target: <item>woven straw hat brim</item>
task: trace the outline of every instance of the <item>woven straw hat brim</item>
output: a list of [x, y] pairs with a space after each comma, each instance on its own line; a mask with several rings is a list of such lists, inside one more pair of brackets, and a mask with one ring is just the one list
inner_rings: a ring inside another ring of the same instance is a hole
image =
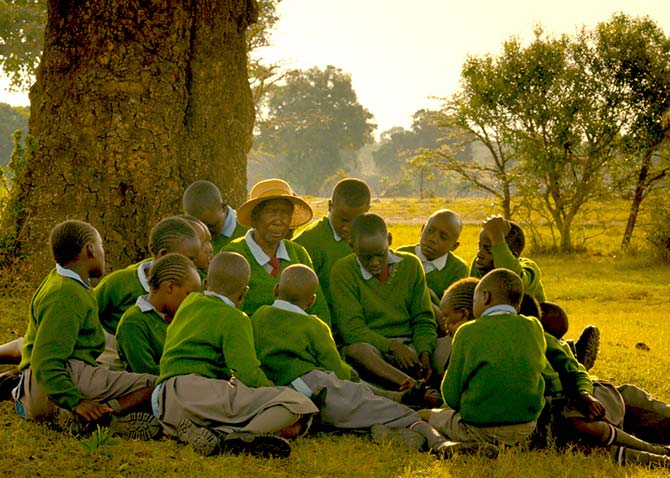
[[248, 227], [253, 227], [251, 214], [254, 208], [262, 202], [274, 199], [284, 199], [288, 200], [294, 205], [294, 209], [290, 225], [291, 228], [298, 227], [307, 223], [313, 218], [313, 211], [310, 205], [300, 197], [283, 194], [279, 195], [271, 195], [249, 200], [241, 205], [237, 211], [237, 221], [241, 224]]

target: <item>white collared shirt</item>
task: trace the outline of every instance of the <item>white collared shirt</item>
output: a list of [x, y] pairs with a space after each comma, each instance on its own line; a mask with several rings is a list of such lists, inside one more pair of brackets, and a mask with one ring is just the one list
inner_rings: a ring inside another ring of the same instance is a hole
[[508, 304], [499, 304], [486, 309], [481, 315], [481, 317], [495, 315], [514, 314], [518, 314], [515, 308]]
[[205, 292], [204, 290], [204, 295], [218, 298], [227, 304], [234, 308], [236, 308], [236, 306], [234, 302], [227, 297], [225, 296], [212, 291], [206, 290]]
[[148, 301], [148, 295], [142, 295], [136, 300], [136, 304], [142, 313], [146, 313], [151, 311], [155, 311], [160, 317], [164, 319], [166, 315], [156, 310], [153, 304]]
[[56, 270], [58, 274], [64, 277], [72, 278], [80, 283], [88, 289], [90, 289], [90, 285], [83, 281], [80, 275], [73, 271], [73, 270], [62, 267], [60, 264], [56, 264]]
[[[366, 270], [356, 256], [356, 260], [359, 266], [363, 279], [367, 281], [374, 277], [370, 272]], [[388, 265], [398, 263], [402, 261], [402, 258], [394, 254], [393, 252], [389, 251], [388, 260]]]
[[297, 313], [303, 315], [308, 315], [303, 309], [296, 305], [290, 302], [283, 300], [277, 299], [273, 302], [272, 306], [286, 311]]
[[224, 224], [220, 233], [222, 235], [229, 238], [232, 237], [233, 234], [237, 225], [236, 215], [237, 215], [235, 210], [229, 206], [227, 206], [227, 215]]
[[146, 292], [149, 293], [150, 289], [148, 281], [148, 273], [152, 265], [152, 261], [148, 261], [140, 264], [137, 270], [138, 279]]
[[343, 239], [336, 231], [332, 223], [331, 215], [329, 211], [327, 218], [328, 217], [329, 224], [331, 228], [335, 241], [339, 242], [340, 241]]
[[[245, 236], [245, 240], [256, 262], [266, 270], [266, 272], [271, 273], [273, 269], [272, 265], [270, 263], [270, 258], [253, 239], [253, 229], [247, 232]], [[289, 256], [283, 240], [279, 244], [278, 248], [276, 252], [276, 257], [290, 262], [292, 260]]]
[[425, 273], [431, 272], [435, 270], [441, 271], [446, 266], [448, 255], [448, 253], [433, 260], [429, 261], [424, 255], [421, 250], [420, 244], [415, 247], [415, 255], [420, 259], [422, 264], [424, 268]]

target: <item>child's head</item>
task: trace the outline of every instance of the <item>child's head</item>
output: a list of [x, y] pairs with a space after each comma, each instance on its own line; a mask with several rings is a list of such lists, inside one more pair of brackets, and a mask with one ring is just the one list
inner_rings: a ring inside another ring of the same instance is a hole
[[462, 222], [460, 216], [453, 211], [446, 209], [441, 209], [432, 214], [422, 229], [420, 240], [420, 246], [422, 254], [430, 261], [434, 260], [457, 248], [459, 244], [458, 240], [462, 229]]
[[360, 215], [353, 221], [351, 229], [351, 243], [353, 250], [361, 264], [368, 272], [374, 276], [378, 276], [384, 273], [388, 264], [389, 248], [391, 242], [385, 222], [380, 216], [370, 213], [365, 213]]
[[169, 317], [173, 317], [178, 308], [189, 293], [199, 291], [201, 286], [200, 278], [192, 261], [183, 255], [175, 253], [169, 253], [161, 257], [152, 263], [148, 278], [150, 289], [150, 298], [157, 298], [161, 305], [160, 312], [164, 313]]
[[567, 332], [569, 327], [569, 323], [567, 315], [563, 309], [559, 305], [552, 302], [540, 302], [541, 315], [540, 319], [544, 329], [548, 333], [558, 339], [561, 339]]
[[185, 220], [179, 217], [173, 216], [162, 220], [151, 229], [149, 240], [149, 249], [154, 259], [156, 259], [168, 253], [178, 253], [183, 255], [195, 262], [201, 251], [201, 242], [195, 229]]
[[519, 308], [519, 314], [530, 317], [535, 317], [540, 319], [541, 313], [540, 309], [540, 305], [533, 295], [524, 292]]
[[247, 292], [250, 275], [250, 267], [248, 262], [245, 257], [240, 254], [233, 252], [223, 252], [215, 256], [210, 263], [206, 283], [207, 290], [223, 295], [239, 306]]
[[497, 268], [486, 274], [479, 282], [475, 290], [473, 306], [473, 312], [476, 317], [480, 317], [482, 313], [492, 306], [505, 304], [510, 305], [518, 311], [524, 291], [523, 284], [520, 277], [514, 272], [508, 269], [501, 268]]
[[55, 262], [63, 267], [67, 267], [78, 261], [85, 261], [84, 268], [88, 276], [84, 279], [101, 277], [105, 271], [105, 256], [101, 238], [97, 230], [88, 223], [76, 220], [67, 220], [56, 225], [52, 230], [50, 236], [50, 245]]
[[370, 207], [371, 192], [368, 186], [363, 180], [352, 178], [347, 178], [339, 181], [335, 186], [333, 190], [332, 197], [328, 204], [330, 220], [335, 232], [346, 241], [350, 241], [350, 230], [351, 224], [356, 217], [368, 211]]
[[188, 222], [196, 231], [200, 240], [201, 244], [200, 252], [194, 262], [196, 267], [203, 270], [207, 270], [212, 254], [213, 247], [212, 244], [212, 236], [206, 225], [200, 220], [194, 216], [184, 214], [179, 216]]
[[[486, 233], [482, 231], [479, 237], [479, 248], [476, 261], [476, 266], [481, 274], [483, 275], [494, 269], [494, 265], [493, 256], [491, 250], [492, 245], [490, 240]], [[519, 257], [525, 246], [525, 237], [522, 228], [515, 222], [509, 221], [510, 230], [505, 236], [505, 241], [515, 257]]]
[[313, 270], [306, 266], [301, 264], [295, 264], [288, 267], [282, 272], [279, 283], [274, 287], [274, 294], [275, 298], [289, 302], [303, 309], [307, 309], [313, 304], [316, 299], [316, 293], [318, 286], [318, 280], [317, 276]]
[[218, 187], [210, 181], [202, 180], [198, 180], [189, 185], [184, 192], [182, 199], [183, 210], [185, 214], [196, 217], [205, 224], [212, 236], [216, 237], [221, 233], [227, 216], [227, 204], [222, 198], [221, 193]]
[[459, 280], [453, 283], [445, 292], [440, 303], [440, 308], [445, 317], [447, 330], [452, 337], [460, 326], [464, 323], [475, 318], [473, 312], [473, 305], [474, 291], [480, 279], [470, 277]]

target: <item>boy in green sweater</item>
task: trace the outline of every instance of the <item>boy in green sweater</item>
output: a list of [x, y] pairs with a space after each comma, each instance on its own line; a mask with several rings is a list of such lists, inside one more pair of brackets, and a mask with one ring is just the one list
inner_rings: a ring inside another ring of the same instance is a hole
[[232, 240], [243, 236], [246, 232], [247, 228], [237, 222], [237, 213], [223, 198], [218, 187], [210, 181], [198, 180], [189, 185], [184, 192], [182, 202], [184, 213], [196, 217], [205, 224], [211, 233], [213, 250], [213, 254], [219, 253]]
[[29, 318], [19, 368], [22, 372], [21, 380], [14, 392], [17, 412], [24, 418], [38, 421], [49, 420], [57, 414], [74, 428], [87, 429], [89, 425], [104, 419], [112, 432], [127, 436], [147, 439], [156, 436], [160, 429], [158, 422], [148, 413], [130, 411], [147, 405], [154, 386], [155, 376], [114, 371], [96, 365], [96, 359], [104, 348], [105, 340], [97, 314], [97, 303], [89, 285], [90, 279], [103, 276], [105, 268], [104, 252], [100, 236], [94, 227], [85, 222], [70, 220], [57, 225], [51, 232], [50, 243], [56, 266], [39, 286], [31, 301]]
[[332, 269], [330, 282], [335, 316], [334, 325], [346, 344], [342, 350], [344, 357], [354, 365], [358, 371], [369, 376], [372, 381], [401, 390], [415, 387], [419, 378], [428, 380], [432, 374], [431, 358], [436, 342], [436, 325], [423, 269], [416, 256], [405, 253], [394, 253], [389, 251], [390, 238], [384, 220], [379, 216], [367, 213], [357, 217], [352, 224], [351, 239], [354, 253], [338, 261]]
[[220, 253], [211, 262], [207, 280], [207, 289], [204, 293], [192, 294], [185, 299], [168, 328], [157, 387], [153, 397], [154, 413], [162, 422], [166, 433], [192, 445], [199, 454], [210, 455], [220, 452], [246, 452], [257, 455], [286, 457], [290, 452], [290, 445], [282, 438], [271, 434], [295, 425], [304, 415], [308, 416], [319, 411], [308, 398], [288, 387], [275, 387], [262, 371], [255, 352], [252, 327], [248, 316], [237, 309], [247, 292], [250, 270], [248, 262], [241, 255], [234, 253]]
[[477, 256], [473, 259], [470, 269], [471, 276], [480, 278], [495, 268], [506, 268], [515, 272], [521, 277], [524, 287], [524, 291], [532, 295], [540, 302], [545, 301], [545, 293], [541, 278], [541, 271], [534, 261], [520, 256], [525, 246], [525, 237], [523, 231], [519, 225], [513, 222], [509, 221], [498, 215], [487, 218], [479, 237], [479, 250]]
[[449, 366], [443, 380], [442, 391], [447, 408], [431, 410], [429, 422], [451, 440], [473, 443], [502, 443], [510, 446], [525, 442], [533, 430], [544, 403], [544, 386], [543, 371], [547, 370], [546, 345], [542, 328], [537, 318], [516, 315], [523, 293], [523, 284], [518, 274], [506, 269], [495, 269], [483, 277], [475, 289], [473, 310], [476, 320], [463, 323], [454, 336]]
[[293, 265], [285, 269], [275, 289], [275, 302], [270, 306], [263, 306], [251, 317], [257, 354], [266, 375], [278, 385], [290, 385], [308, 397], [319, 396], [320, 416], [322, 423], [344, 429], [370, 428], [374, 425], [383, 425], [391, 429], [411, 429], [422, 438], [419, 443], [427, 440], [430, 449], [438, 452], [445, 439], [410, 408], [385, 398], [374, 395], [369, 386], [351, 381], [351, 369], [340, 357], [328, 326], [315, 316], [309, 315], [304, 311], [315, 301], [318, 279], [314, 271], [303, 265]]
[[127, 371], [159, 375], [159, 363], [162, 355], [167, 329], [181, 303], [189, 293], [200, 291], [201, 283], [198, 271], [192, 261], [180, 254], [169, 253], [154, 261], [148, 279], [150, 290], [149, 294], [140, 296], [135, 304], [124, 313], [117, 328], [116, 338], [118, 346], [119, 356]]
[[330, 291], [330, 273], [333, 266], [338, 260], [352, 253], [350, 242], [350, 230], [351, 224], [355, 218], [369, 210], [371, 196], [369, 187], [363, 180], [352, 178], [346, 178], [338, 182], [334, 187], [331, 198], [328, 203], [328, 215], [323, 217], [320, 221], [310, 224], [299, 233], [293, 240], [304, 247], [307, 251], [313, 263], [315, 271], [319, 279], [319, 283], [332, 312], [332, 301]]

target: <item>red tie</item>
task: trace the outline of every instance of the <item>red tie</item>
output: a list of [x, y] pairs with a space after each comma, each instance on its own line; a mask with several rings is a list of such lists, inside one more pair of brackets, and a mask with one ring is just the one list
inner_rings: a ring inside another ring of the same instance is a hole
[[390, 271], [391, 266], [392, 265], [388, 264], [384, 271], [376, 277], [381, 283], [385, 283], [388, 279]]
[[279, 273], [280, 267], [280, 259], [276, 257], [274, 257], [269, 260], [269, 263], [272, 267], [271, 275], [274, 277]]

